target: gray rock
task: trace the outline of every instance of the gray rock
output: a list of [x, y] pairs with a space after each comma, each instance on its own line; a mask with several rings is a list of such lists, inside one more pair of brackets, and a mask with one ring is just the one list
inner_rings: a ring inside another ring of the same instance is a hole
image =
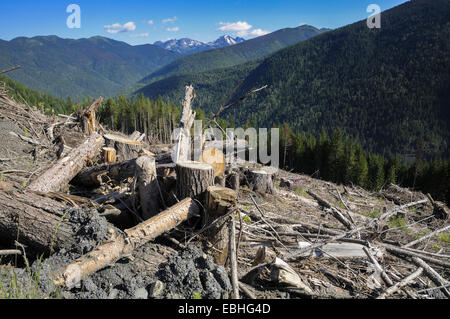
[[134, 296], [134, 298], [137, 299], [147, 299], [149, 294], [148, 293], [146, 289], [144, 288], [139, 288], [135, 291]]
[[149, 294], [151, 298], [158, 298], [162, 296], [163, 296], [164, 290], [164, 283], [158, 280], [154, 282], [153, 282], [150, 287], [150, 291]]

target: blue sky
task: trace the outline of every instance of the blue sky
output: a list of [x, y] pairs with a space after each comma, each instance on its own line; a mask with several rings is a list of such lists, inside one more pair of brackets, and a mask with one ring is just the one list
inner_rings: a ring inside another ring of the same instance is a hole
[[[304, 23], [318, 27], [337, 28], [367, 18], [366, 8], [371, 4], [378, 4], [383, 11], [405, 2], [405, 0], [283, 0], [231, 0], [225, 1], [183, 0], [134, 0], [120, 1], [72, 0], [68, 1], [60, 0], [0, 0], [0, 39], [9, 40], [20, 36], [55, 35], [65, 38], [84, 38], [98, 35], [108, 37], [135, 45], [149, 43], [165, 39], [187, 37], [206, 42], [211, 41], [225, 34], [234, 36], [240, 35], [247, 39], [288, 27], [296, 27]], [[66, 21], [69, 15], [66, 11], [68, 4], [78, 4], [81, 9], [81, 28], [67, 28]]]

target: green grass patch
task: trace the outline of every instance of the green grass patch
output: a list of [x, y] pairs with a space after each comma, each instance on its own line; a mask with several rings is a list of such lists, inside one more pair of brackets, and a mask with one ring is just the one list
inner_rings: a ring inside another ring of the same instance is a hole
[[365, 212], [364, 215], [375, 219], [376, 218], [378, 218], [381, 214], [381, 212], [379, 211], [372, 211], [370, 212]]
[[202, 299], [202, 294], [199, 292], [194, 292], [192, 298], [193, 299]]
[[300, 186], [296, 186], [294, 189], [294, 192], [298, 195], [305, 197], [309, 196], [308, 195]]
[[407, 223], [404, 217], [400, 216], [397, 217], [392, 219], [388, 222], [388, 223], [391, 228], [396, 228], [407, 231], [408, 230]]
[[448, 244], [450, 244], [450, 233], [443, 233], [438, 235], [438, 239], [442, 242]]

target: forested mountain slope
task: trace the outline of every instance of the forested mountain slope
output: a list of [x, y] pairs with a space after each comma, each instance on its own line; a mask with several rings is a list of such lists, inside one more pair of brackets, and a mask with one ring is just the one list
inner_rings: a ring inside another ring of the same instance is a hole
[[448, 154], [450, 133], [450, 1], [443, 0], [409, 2], [382, 13], [382, 29], [369, 29], [364, 21], [335, 30], [282, 50], [269, 57], [251, 72], [232, 99], [253, 88], [268, 84], [269, 88], [229, 111], [226, 115], [235, 117], [239, 125], [249, 121], [263, 127], [269, 127], [278, 123], [288, 122], [294, 130], [318, 133], [323, 126], [329, 129], [342, 127], [349, 133], [360, 140], [367, 148], [381, 153], [388, 152], [404, 154], [416, 152], [418, 141], [423, 139], [425, 154], [434, 155]]
[[69, 96], [76, 99], [89, 95], [96, 96], [101, 94], [106, 96], [118, 94], [124, 86], [129, 86], [151, 72], [179, 58], [181, 54], [164, 49], [154, 45], [144, 45], [132, 46], [126, 43], [102, 37], [75, 40], [71, 39], [62, 39], [56, 36], [42, 36], [29, 38], [22, 37], [7, 41], [0, 40], [0, 70], [16, 65], [21, 65], [22, 68], [11, 73], [12, 78], [34, 89], [49, 93], [56, 96], [65, 98]]

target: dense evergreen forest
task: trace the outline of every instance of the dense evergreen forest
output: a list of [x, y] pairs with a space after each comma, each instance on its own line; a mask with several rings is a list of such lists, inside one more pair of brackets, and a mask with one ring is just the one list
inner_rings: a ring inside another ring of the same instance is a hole
[[368, 29], [365, 20], [336, 30], [330, 31], [281, 50], [264, 59], [229, 68], [179, 75], [155, 82], [138, 91], [153, 99], [160, 95], [165, 99], [180, 99], [184, 91], [182, 86], [191, 83], [201, 92], [201, 98], [196, 102], [206, 113], [215, 112], [225, 99], [233, 101], [252, 89], [268, 85], [267, 89], [253, 96], [241, 105], [221, 114], [226, 118], [243, 126], [248, 119], [262, 127], [272, 127], [278, 123], [289, 123], [293, 129], [319, 135], [323, 126], [332, 129], [343, 128], [344, 132], [358, 140], [367, 150], [381, 154], [396, 153], [405, 158], [414, 158], [418, 141], [424, 140], [424, 157], [429, 159], [450, 156], [450, 94], [450, 2], [446, 0], [411, 1], [382, 13], [382, 29]]
[[[418, 141], [417, 150], [409, 164], [397, 155], [391, 154], [381, 155], [366, 151], [360, 143], [341, 128], [332, 131], [322, 128], [318, 135], [293, 130], [288, 123], [276, 125], [280, 130], [280, 164], [282, 168], [341, 184], [354, 184], [372, 190], [378, 190], [394, 183], [430, 194], [436, 199], [450, 202], [450, 159], [427, 161], [423, 156], [423, 141]], [[122, 95], [106, 99], [98, 111], [98, 118], [107, 128], [129, 134], [136, 130], [147, 133], [152, 143], [170, 143], [171, 132], [178, 124], [181, 112], [181, 104], [160, 98], [150, 99], [143, 95], [132, 98]], [[93, 98], [86, 98], [79, 104], [74, 104], [70, 99], [64, 100], [29, 89], [25, 86], [0, 75], [0, 81], [4, 82], [11, 96], [17, 100], [36, 106], [48, 114], [55, 113], [75, 113], [87, 106]], [[233, 120], [218, 119], [218, 123], [223, 129], [236, 126]], [[204, 121], [207, 117], [203, 110], [197, 109], [197, 119]], [[258, 127], [249, 118], [243, 128]]]

